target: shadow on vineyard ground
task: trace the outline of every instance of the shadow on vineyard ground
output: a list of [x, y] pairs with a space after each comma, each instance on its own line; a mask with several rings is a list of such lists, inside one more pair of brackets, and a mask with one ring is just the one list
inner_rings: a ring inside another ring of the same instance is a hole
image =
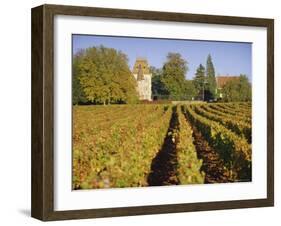
[[173, 136], [173, 131], [178, 129], [179, 124], [176, 109], [174, 106], [168, 130], [163, 144], [161, 149], [156, 156], [152, 161], [151, 167], [151, 171], [148, 177], [148, 182], [149, 186], [173, 185], [179, 184], [177, 176], [177, 167], [178, 161], [177, 163], [176, 146], [178, 140], [177, 136]]
[[189, 120], [187, 115], [185, 115], [187, 120], [190, 124], [192, 127], [194, 140], [194, 144], [196, 148], [198, 157], [199, 159], [203, 159], [203, 163], [201, 169], [201, 170], [205, 172], [205, 179], [204, 183], [208, 184], [211, 183], [222, 183], [233, 182], [233, 181], [229, 179], [229, 171], [224, 168], [224, 165], [223, 160], [221, 160], [218, 154], [209, 144], [204, 138], [203, 136], [197, 129]]

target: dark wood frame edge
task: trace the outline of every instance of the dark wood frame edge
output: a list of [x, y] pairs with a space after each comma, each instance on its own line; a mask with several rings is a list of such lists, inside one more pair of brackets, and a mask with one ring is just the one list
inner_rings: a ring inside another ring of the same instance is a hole
[[[31, 186], [32, 190], [31, 199], [31, 216], [44, 221], [74, 219], [106, 217], [169, 213], [196, 211], [259, 207], [274, 206], [274, 20], [270, 19], [237, 17], [206, 15], [160, 12], [116, 9], [53, 5], [42, 5], [32, 9], [32, 41], [31, 45], [32, 57], [32, 139], [32, 165], [31, 169], [32, 177]], [[262, 199], [229, 201], [163, 205], [116, 208], [81, 210], [59, 211], [54, 211], [53, 172], [53, 126], [54, 122], [53, 117], [53, 24], [55, 15], [65, 15], [88, 16], [119, 18], [186, 22], [218, 24], [231, 25], [252, 26], [267, 27], [267, 97], [268, 101], [267, 110], [267, 127], [268, 131], [267, 140], [267, 199]]]

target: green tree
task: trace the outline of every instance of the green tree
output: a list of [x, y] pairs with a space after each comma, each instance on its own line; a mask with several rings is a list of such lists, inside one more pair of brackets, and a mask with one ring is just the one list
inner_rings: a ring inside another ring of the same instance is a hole
[[183, 99], [186, 100], [193, 100], [197, 95], [197, 91], [194, 84], [192, 80], [185, 80], [184, 85], [184, 94]]
[[197, 69], [195, 75], [194, 79], [193, 80], [194, 86], [196, 90], [198, 97], [199, 95], [201, 99], [204, 99], [204, 92], [206, 83], [205, 74], [205, 67], [201, 64], [200, 64]]
[[132, 75], [128, 65], [128, 61], [127, 56], [123, 53], [112, 48], [107, 48], [103, 46], [99, 46], [97, 47], [87, 48], [83, 53], [83, 58], [79, 61], [78, 68], [79, 73], [78, 77], [85, 96], [88, 101], [97, 104], [124, 103], [134, 103], [138, 100], [138, 96], [136, 90], [136, 82]]
[[206, 80], [205, 93], [205, 97], [207, 100], [212, 99], [214, 99], [216, 96], [216, 83], [215, 70], [210, 53], [207, 58], [206, 67]]
[[170, 99], [175, 100], [180, 100], [184, 94], [185, 88], [184, 89], [185, 79], [185, 74], [186, 74], [188, 70], [187, 61], [184, 60], [179, 53], [168, 53], [167, 57], [167, 61], [164, 63], [162, 71], [163, 71], [163, 75], [161, 79], [168, 94]]
[[240, 79], [232, 80], [230, 81], [225, 84], [222, 90], [222, 94], [223, 94], [222, 100], [226, 102], [247, 101], [251, 101], [252, 97], [252, 90], [251, 85], [248, 80], [247, 76], [241, 74], [239, 78]]
[[72, 100], [73, 104], [82, 104], [87, 102], [87, 100], [85, 96], [85, 94], [81, 86], [79, 78], [79, 65], [83, 56], [83, 51], [79, 51], [78, 53], [74, 55], [73, 59], [73, 63], [72, 84]]
[[152, 66], [150, 67], [150, 71], [152, 74], [152, 92], [153, 98], [158, 99], [164, 99], [166, 98], [168, 94], [163, 83], [161, 79], [162, 79], [162, 73], [163, 75], [162, 69], [160, 69], [156, 68]]
[[252, 101], [252, 88], [251, 84], [248, 79], [248, 78], [245, 74], [241, 74], [239, 79], [240, 81], [240, 88], [241, 94], [240, 92], [241, 97], [241, 101]]

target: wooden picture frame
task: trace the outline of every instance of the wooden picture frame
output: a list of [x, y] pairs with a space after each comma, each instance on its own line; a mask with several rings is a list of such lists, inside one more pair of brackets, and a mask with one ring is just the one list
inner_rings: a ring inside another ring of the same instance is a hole
[[[45, 221], [56, 220], [91, 218], [121, 216], [183, 212], [243, 208], [274, 206], [274, 19], [269, 19], [238, 17], [175, 13], [131, 10], [102, 8], [53, 5], [43, 5], [32, 9], [32, 118], [32, 188], [31, 213], [32, 217]], [[54, 15], [62, 15], [135, 19], [146, 20], [199, 23], [223, 25], [233, 25], [263, 27], [267, 29], [267, 198], [263, 199], [255, 199], [231, 201], [204, 202], [198, 203], [182, 203], [165, 205], [143, 206], [115, 208], [87, 209], [80, 210], [58, 211], [54, 211], [54, 139], [53, 137], [54, 129], [54, 19]]]

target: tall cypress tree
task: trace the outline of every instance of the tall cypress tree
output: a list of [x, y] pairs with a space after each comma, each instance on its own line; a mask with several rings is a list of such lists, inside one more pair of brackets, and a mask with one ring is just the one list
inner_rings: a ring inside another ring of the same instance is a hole
[[213, 99], [216, 97], [216, 83], [215, 70], [210, 53], [207, 58], [206, 67], [206, 100]]
[[202, 100], [206, 98], [204, 98], [205, 82], [206, 82], [205, 77], [205, 69], [203, 65], [201, 64], [200, 64], [197, 69], [196, 72], [193, 82], [198, 95]]

